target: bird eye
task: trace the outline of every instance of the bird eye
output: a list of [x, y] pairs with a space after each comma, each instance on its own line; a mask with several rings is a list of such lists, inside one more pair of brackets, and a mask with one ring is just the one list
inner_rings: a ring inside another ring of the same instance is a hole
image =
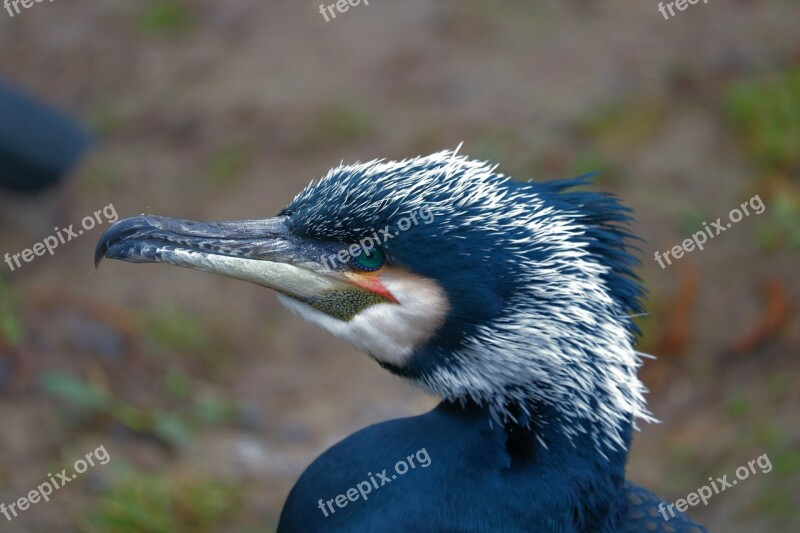
[[351, 258], [353, 263], [357, 268], [366, 271], [375, 271], [380, 269], [385, 263], [385, 254], [378, 248], [367, 248], [361, 247], [361, 252]]

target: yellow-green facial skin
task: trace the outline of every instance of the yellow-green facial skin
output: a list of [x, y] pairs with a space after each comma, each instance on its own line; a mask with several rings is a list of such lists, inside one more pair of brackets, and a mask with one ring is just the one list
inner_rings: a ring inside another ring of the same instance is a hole
[[374, 305], [385, 303], [394, 303], [390, 299], [366, 290], [353, 287], [352, 289], [338, 290], [312, 297], [306, 297], [301, 300], [316, 309], [334, 318], [344, 321], [349, 321], [365, 309]]

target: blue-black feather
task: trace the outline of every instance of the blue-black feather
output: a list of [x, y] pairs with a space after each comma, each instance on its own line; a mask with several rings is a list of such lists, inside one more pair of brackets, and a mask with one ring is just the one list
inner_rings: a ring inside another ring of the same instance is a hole
[[[576, 189], [588, 186], [593, 175], [548, 182], [516, 182], [496, 172], [494, 166], [446, 152], [398, 162], [381, 161], [338, 167], [302, 192], [283, 210], [295, 235], [348, 246], [385, 228], [395, 229], [401, 220], [426, 207], [435, 216], [431, 224], [420, 223], [380, 244], [390, 264], [437, 282], [452, 305], [442, 327], [402, 365], [382, 364], [446, 400], [429, 414], [372, 425], [332, 447], [308, 468], [292, 491], [281, 517], [280, 531], [595, 532], [672, 531], [678, 533], [705, 532], [682, 515], [668, 522], [654, 515], [661, 500], [625, 481], [625, 465], [635, 417], [648, 418], [643, 398], [644, 389], [636, 375], [639, 362], [632, 345], [636, 329], [630, 316], [642, 313], [644, 290], [636, 271], [635, 238], [629, 229], [633, 213], [611, 194]], [[374, 492], [368, 501], [352, 502], [326, 517], [317, 504], [342, 494], [376, 472], [424, 447], [431, 458], [430, 467], [412, 471]]]

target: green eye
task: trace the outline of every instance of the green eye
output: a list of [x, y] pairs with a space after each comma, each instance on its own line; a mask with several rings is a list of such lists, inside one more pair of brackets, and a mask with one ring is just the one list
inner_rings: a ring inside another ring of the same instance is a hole
[[359, 269], [367, 271], [375, 271], [381, 268], [385, 262], [385, 254], [378, 248], [367, 249], [362, 247], [360, 253], [352, 257], [352, 263]]

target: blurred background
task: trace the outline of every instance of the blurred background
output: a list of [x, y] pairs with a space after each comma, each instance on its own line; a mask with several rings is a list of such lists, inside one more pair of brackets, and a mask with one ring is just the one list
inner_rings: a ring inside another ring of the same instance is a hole
[[[800, 3], [787, 0], [702, 1], [666, 21], [654, 2], [549, 1], [545, 2], [372, 0], [326, 22], [316, 1], [66, 1], [37, 3], [13, 16], [0, 10], [0, 83], [64, 110], [93, 134], [93, 146], [65, 178], [37, 195], [0, 191], [0, 254], [15, 254], [112, 203], [120, 217], [150, 213], [205, 220], [271, 217], [307, 183], [343, 161], [409, 157], [458, 146], [464, 154], [499, 162], [501, 171], [518, 179], [550, 180], [599, 170], [598, 187], [614, 192], [635, 209], [650, 315], [641, 318], [640, 350], [657, 355], [642, 369], [652, 411], [663, 423], [641, 427], [632, 451], [628, 476], [671, 502], [767, 452], [773, 466], [687, 513], [716, 532], [800, 531], [800, 333], [798, 268], [800, 227]], [[287, 493], [305, 466], [330, 445], [367, 424], [423, 412], [436, 404], [356, 351], [285, 312], [268, 289], [181, 269], [107, 262], [94, 272], [92, 250], [109, 221], [16, 269], [0, 267], [0, 502], [12, 502], [102, 444], [112, 460], [94, 468], [10, 522], [0, 517], [0, 531], [158, 532], [272, 531]], [[767, 207], [663, 269], [652, 259], [756, 194]], [[24, 131], [27, 125], [5, 122], [4, 131]], [[43, 136], [46, 154], [58, 148]]]

